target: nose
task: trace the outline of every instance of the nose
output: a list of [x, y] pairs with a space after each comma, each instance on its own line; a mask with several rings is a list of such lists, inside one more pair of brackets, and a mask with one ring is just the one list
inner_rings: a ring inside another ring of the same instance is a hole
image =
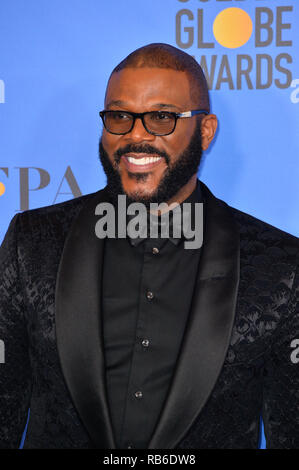
[[136, 118], [135, 121], [134, 125], [131, 131], [124, 136], [127, 140], [134, 142], [140, 142], [145, 141], [149, 142], [154, 140], [156, 136], [147, 132], [147, 131], [144, 126], [141, 118]]

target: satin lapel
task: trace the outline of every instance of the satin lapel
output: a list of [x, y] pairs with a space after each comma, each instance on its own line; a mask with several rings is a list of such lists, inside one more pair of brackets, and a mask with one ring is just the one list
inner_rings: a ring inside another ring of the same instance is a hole
[[59, 269], [56, 288], [56, 327], [57, 345], [62, 369], [68, 388], [77, 411], [89, 434], [96, 448], [115, 448], [105, 387], [105, 373], [101, 318], [100, 314], [102, 277], [103, 241], [95, 236], [95, 208], [98, 203], [106, 200], [106, 194], [105, 189], [95, 194], [86, 204], [74, 222], [66, 241]]
[[229, 343], [234, 319], [239, 280], [239, 234], [238, 229], [225, 203], [217, 200], [202, 182], [201, 187], [205, 203], [204, 210], [204, 237], [200, 263], [190, 315], [179, 358], [170, 389], [161, 417], [149, 444], [149, 448], [171, 449], [176, 447], [190, 428], [207, 401], [218, 378], [225, 358]]

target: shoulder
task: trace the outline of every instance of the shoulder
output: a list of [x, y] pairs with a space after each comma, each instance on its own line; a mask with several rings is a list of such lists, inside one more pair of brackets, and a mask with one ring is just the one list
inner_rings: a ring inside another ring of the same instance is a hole
[[233, 207], [228, 206], [229, 210], [233, 216], [237, 224], [241, 234], [248, 234], [246, 235], [256, 236], [275, 241], [276, 240], [283, 240], [292, 244], [293, 244], [299, 248], [299, 238], [274, 226], [251, 215]]
[[42, 232], [46, 230], [50, 231], [55, 229], [60, 230], [67, 230], [86, 203], [98, 193], [92, 193], [66, 201], [61, 203], [21, 212], [18, 216], [19, 231], [26, 231], [30, 230], [36, 232]]
[[294, 269], [299, 266], [299, 238], [251, 215], [230, 206], [227, 206], [236, 223], [240, 234], [240, 241], [241, 255], [249, 262], [253, 262], [258, 265], [260, 264], [266, 266], [271, 270], [280, 265], [280, 270], [284, 266], [288, 265]]
[[298, 260], [299, 252], [299, 238], [251, 215], [229, 205], [224, 201], [216, 197], [201, 180], [201, 186], [204, 196], [204, 200], [208, 201], [219, 209], [219, 216], [228, 217], [230, 221], [232, 220], [240, 234], [240, 240], [241, 246], [249, 248], [251, 246], [255, 245], [256, 250], [264, 248], [275, 250], [275, 248], [280, 247], [290, 254], [296, 256]]
[[12, 220], [6, 235], [6, 238], [15, 240], [19, 247], [23, 248], [25, 252], [38, 252], [46, 247], [57, 247], [63, 245], [67, 236], [70, 231], [74, 221], [80, 216], [80, 212], [89, 201], [103, 190], [75, 198], [71, 200], [49, 206], [33, 209], [17, 214]]

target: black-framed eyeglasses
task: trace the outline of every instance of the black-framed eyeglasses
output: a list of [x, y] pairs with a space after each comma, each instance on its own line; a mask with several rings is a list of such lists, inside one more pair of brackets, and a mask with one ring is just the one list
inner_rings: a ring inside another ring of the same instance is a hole
[[177, 119], [182, 118], [189, 118], [195, 115], [202, 114], [209, 114], [208, 111], [200, 109], [201, 110], [195, 110], [178, 113], [166, 111], [150, 111], [142, 113], [137, 113], [119, 110], [104, 110], [99, 113], [105, 128], [109, 133], [117, 135], [123, 135], [132, 131], [137, 118], [141, 119], [144, 127], [148, 133], [158, 136], [163, 136], [171, 134], [176, 128]]

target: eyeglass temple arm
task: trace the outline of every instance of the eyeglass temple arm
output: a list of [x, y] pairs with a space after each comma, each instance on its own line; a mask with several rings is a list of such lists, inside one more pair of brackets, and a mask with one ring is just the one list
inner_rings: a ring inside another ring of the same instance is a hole
[[182, 113], [178, 113], [177, 116], [177, 117], [182, 118], [188, 118], [198, 114], [204, 114], [208, 115], [209, 113], [208, 111], [204, 110], [196, 110], [192, 111], [187, 111]]

